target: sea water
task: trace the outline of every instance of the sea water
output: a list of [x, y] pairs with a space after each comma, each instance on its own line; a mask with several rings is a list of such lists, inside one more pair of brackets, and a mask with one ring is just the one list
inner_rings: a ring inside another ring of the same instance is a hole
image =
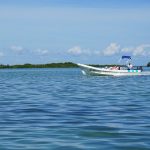
[[82, 75], [80, 69], [7, 69], [3, 70], [0, 70], [0, 150], [71, 150], [146, 150], [150, 149], [150, 76], [118, 77], [107, 77], [85, 76]]

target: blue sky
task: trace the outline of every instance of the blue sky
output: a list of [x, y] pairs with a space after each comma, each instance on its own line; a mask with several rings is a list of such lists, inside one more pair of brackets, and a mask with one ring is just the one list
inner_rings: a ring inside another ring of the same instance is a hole
[[35, 63], [43, 63], [60, 62], [71, 61], [77, 63], [92, 63], [101, 64], [118, 63], [119, 58], [123, 55], [132, 55], [134, 64], [138, 65], [143, 64], [143, 65], [150, 61], [150, 2], [149, 0], [126, 0], [124, 1], [118, 0], [48, 0], [0, 0], [0, 64], [12, 64]]

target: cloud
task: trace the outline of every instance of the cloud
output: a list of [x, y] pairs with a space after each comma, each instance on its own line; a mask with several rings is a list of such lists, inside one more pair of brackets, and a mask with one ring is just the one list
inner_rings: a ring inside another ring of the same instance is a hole
[[121, 51], [122, 52], [129, 53], [127, 52], [132, 52], [134, 48], [132, 47], [124, 47], [126, 48], [122, 48]]
[[4, 55], [4, 53], [2, 52], [0, 52], [0, 57], [3, 57]]
[[150, 44], [145, 44], [141, 45], [137, 47], [133, 50], [133, 54], [134, 56], [141, 55], [145, 56], [150, 54], [150, 50], [148, 50], [148, 47], [150, 49]]
[[80, 47], [79, 46], [75, 46], [73, 47], [68, 50], [68, 53], [75, 55], [79, 55], [82, 54], [82, 51]]
[[37, 49], [35, 52], [39, 55], [45, 55], [49, 53], [50, 52], [46, 49]]
[[66, 51], [70, 54], [75, 55], [82, 55], [82, 54], [86, 55], [90, 55], [93, 53], [88, 49], [81, 49], [81, 47], [79, 46], [75, 46], [73, 47], [67, 50], [69, 51]]
[[[150, 44], [142, 44], [135, 47], [131, 46], [129, 47], [125, 47], [121, 48], [121, 46], [119, 44], [115, 43], [111, 43], [107, 48], [102, 51], [102, 54], [105, 56], [111, 56], [117, 54], [126, 54], [124, 53], [130, 54], [134, 56], [146, 56], [150, 55]], [[100, 52], [99, 54], [101, 54]]]
[[92, 54], [97, 55], [102, 55], [102, 52], [97, 50], [92, 52], [94, 53]]
[[143, 56], [150, 55], [150, 44], [142, 44], [136, 47], [130, 47], [124, 48], [120, 51], [123, 52], [129, 52], [134, 56]]
[[109, 56], [113, 55], [117, 53], [119, 53], [120, 47], [121, 46], [115, 43], [109, 43], [111, 44], [102, 51], [98, 50], [100, 51], [97, 50], [83, 49], [79, 46], [75, 46], [71, 48], [67, 51], [69, 54], [76, 55], [91, 55], [89, 56], [96, 55], [102, 55]]
[[10, 47], [11, 50], [17, 53], [21, 53], [25, 50], [24, 49], [22, 46], [18, 46], [14, 45]]
[[120, 45], [119, 45], [116, 43], [110, 43], [110, 44], [107, 48], [103, 50], [103, 55], [105, 56], [109, 56], [119, 53], [120, 49]]
[[83, 49], [79, 46], [75, 46], [71, 48], [67, 51], [67, 53], [77, 56], [82, 55], [95, 56], [99, 55], [97, 56], [112, 56], [117, 54], [121, 55], [128, 54], [126, 55], [141, 56], [149, 56], [150, 54], [150, 44], [142, 44], [135, 47], [132, 46], [128, 47], [124, 47], [120, 48], [122, 47], [118, 44], [116, 43], [111, 43], [103, 50], [99, 50], [99, 51], [97, 50]]

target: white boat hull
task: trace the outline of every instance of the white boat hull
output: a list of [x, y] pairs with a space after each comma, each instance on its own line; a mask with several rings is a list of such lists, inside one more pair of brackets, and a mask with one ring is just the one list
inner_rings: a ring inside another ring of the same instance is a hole
[[115, 70], [103, 68], [94, 67], [82, 64], [77, 64], [81, 69], [83, 74], [86, 75], [93, 75], [108, 76], [130, 76], [145, 75], [150, 75], [150, 71], [133, 70]]

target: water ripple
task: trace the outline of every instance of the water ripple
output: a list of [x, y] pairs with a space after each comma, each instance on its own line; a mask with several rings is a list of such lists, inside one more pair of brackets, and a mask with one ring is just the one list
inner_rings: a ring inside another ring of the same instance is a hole
[[7, 69], [5, 70], [0, 70], [0, 145], [0, 149], [25, 150], [23, 149], [36, 150], [46, 149], [61, 150], [96, 150], [100, 149], [123, 150], [148, 150], [150, 147], [150, 114], [150, 95], [149, 93], [150, 77], [90, 77], [82, 76], [79, 69], [17, 69], [11, 70]]

